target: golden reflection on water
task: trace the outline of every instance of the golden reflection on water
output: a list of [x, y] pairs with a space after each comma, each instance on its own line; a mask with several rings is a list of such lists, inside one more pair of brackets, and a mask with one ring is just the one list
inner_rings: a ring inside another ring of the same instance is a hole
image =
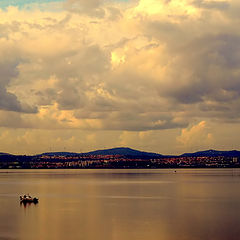
[[[86, 240], [153, 240], [157, 239], [170, 240], [198, 240], [202, 239], [221, 240], [230, 239], [237, 240], [240, 232], [238, 225], [240, 218], [240, 192], [235, 190], [240, 188], [240, 170], [233, 176], [229, 171], [205, 170], [199, 172], [194, 170], [184, 171], [179, 170], [177, 174], [169, 170], [127, 170], [115, 170], [57, 171], [22, 171], [18, 173], [14, 172], [6, 175], [0, 173], [0, 226], [0, 240], [9, 239], [30, 240], [34, 239], [45, 240], [81, 239]], [[38, 204], [20, 205], [18, 198], [22, 193], [29, 193], [40, 198]]]

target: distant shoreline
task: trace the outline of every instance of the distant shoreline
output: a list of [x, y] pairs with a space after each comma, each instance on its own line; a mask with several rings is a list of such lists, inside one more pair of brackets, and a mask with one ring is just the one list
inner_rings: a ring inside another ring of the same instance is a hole
[[83, 154], [64, 152], [54, 152], [31, 156], [21, 155], [0, 154], [0, 169], [156, 169], [199, 168], [240, 168], [240, 151], [232, 150], [234, 151], [222, 151], [210, 150], [193, 153], [186, 153], [179, 156], [166, 156], [159, 154], [140, 151], [128, 148], [116, 148], [112, 149], [100, 150]]

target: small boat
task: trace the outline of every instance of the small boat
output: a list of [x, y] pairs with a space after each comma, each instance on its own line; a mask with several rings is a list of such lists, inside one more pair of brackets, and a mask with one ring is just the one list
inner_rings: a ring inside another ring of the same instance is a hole
[[21, 196], [20, 197], [20, 203], [26, 204], [27, 203], [34, 203], [34, 204], [38, 203], [38, 198], [34, 197], [33, 199], [29, 194]]

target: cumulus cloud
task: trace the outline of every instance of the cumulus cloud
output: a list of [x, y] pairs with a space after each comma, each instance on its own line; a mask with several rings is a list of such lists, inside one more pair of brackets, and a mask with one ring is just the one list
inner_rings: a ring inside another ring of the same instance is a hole
[[76, 13], [89, 15], [93, 17], [102, 18], [105, 16], [105, 10], [101, 7], [103, 1], [101, 0], [87, 0], [89, 1], [81, 0], [67, 0], [65, 4], [66, 7], [68, 11], [70, 11]]
[[180, 143], [180, 147], [184, 149], [185, 150], [189, 150], [187, 149], [194, 151], [205, 148], [207, 149], [211, 148], [211, 146], [213, 142], [213, 136], [209, 131], [206, 121], [202, 121], [197, 124], [192, 126], [191, 127], [182, 129], [181, 134], [181, 135], [177, 137], [177, 141]]
[[[122, 2], [93, 0], [89, 1], [75, 0], [68, 0], [62, 8], [53, 9], [53, 5], [46, 4], [44, 10], [36, 5], [27, 9], [20, 9], [12, 7], [0, 12], [0, 75], [0, 108], [3, 112], [8, 111], [16, 113], [21, 121], [9, 122], [9, 127], [24, 127], [47, 129], [72, 129], [122, 131], [133, 131], [137, 132], [187, 128], [196, 121], [233, 122], [238, 123], [240, 119], [240, 74], [239, 70], [240, 54], [240, 37], [238, 30], [239, 19], [236, 11], [240, 6], [236, 0], [221, 1], [187, 0], [180, 1], [176, 0], [166, 1], [146, 0]], [[1, 119], [0, 125], [7, 128], [8, 124], [7, 117]]]
[[194, 3], [193, 4], [198, 7], [203, 8], [210, 9], [214, 9], [223, 10], [229, 7], [229, 2], [227, 1], [212, 1], [206, 0], [208, 1], [204, 0], [196, 0], [192, 2]]
[[18, 63], [19, 63], [17, 59], [15, 59], [8, 61], [5, 59], [1, 59], [0, 64], [0, 76], [1, 74], [0, 81], [0, 109], [8, 111], [22, 112], [27, 113], [34, 113], [38, 112], [36, 107], [32, 107], [27, 104], [21, 103], [17, 97], [17, 96], [10, 92], [7, 89], [12, 80], [18, 76], [18, 72], [17, 67]]

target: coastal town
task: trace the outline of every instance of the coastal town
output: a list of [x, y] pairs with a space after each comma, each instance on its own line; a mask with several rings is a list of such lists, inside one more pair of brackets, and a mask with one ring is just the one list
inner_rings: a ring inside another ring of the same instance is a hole
[[74, 169], [104, 169], [102, 168], [111, 169], [121, 169], [162, 168], [236, 168], [240, 167], [240, 155], [236, 154], [223, 154], [219, 153], [219, 155], [212, 156], [206, 153], [205, 156], [198, 156], [197, 154], [176, 156], [166, 156], [154, 154], [144, 154], [140, 151], [139, 154], [84, 154], [53, 153], [49, 154], [49, 153], [33, 156], [19, 155], [8, 155], [0, 154], [0, 169], [63, 169], [67, 168]]

